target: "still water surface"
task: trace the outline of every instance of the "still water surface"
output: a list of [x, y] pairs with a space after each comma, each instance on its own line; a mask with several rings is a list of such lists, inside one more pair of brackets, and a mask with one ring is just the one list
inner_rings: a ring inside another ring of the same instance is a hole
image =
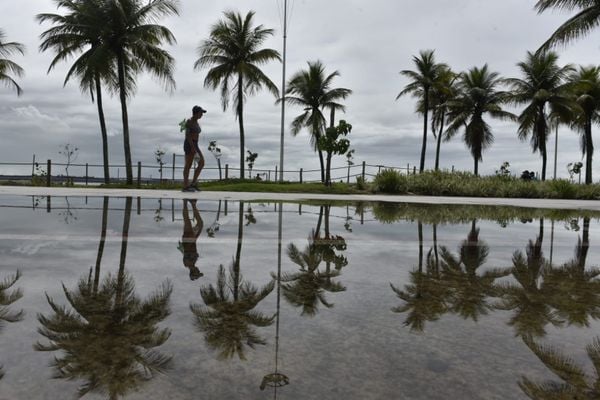
[[599, 255], [596, 244], [600, 237], [597, 214], [569, 212], [395, 204], [285, 204], [106, 198], [60, 198], [0, 196], [0, 399], [61, 399], [82, 396], [87, 399], [542, 399], [599, 398], [600, 332]]

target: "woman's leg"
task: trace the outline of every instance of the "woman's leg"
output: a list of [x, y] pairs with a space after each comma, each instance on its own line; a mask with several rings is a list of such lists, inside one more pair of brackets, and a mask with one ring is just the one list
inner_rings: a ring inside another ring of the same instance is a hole
[[194, 154], [192, 153], [190, 154], [186, 154], [185, 157], [185, 162], [183, 172], [183, 187], [186, 188], [189, 186], [189, 178], [188, 180], [189, 171], [193, 162], [193, 158]]
[[205, 161], [202, 153], [198, 150], [197, 150], [200, 157], [198, 161], [198, 163], [196, 169], [195, 168], [192, 184], [193, 185], [197, 184], [198, 178], [205, 164]]

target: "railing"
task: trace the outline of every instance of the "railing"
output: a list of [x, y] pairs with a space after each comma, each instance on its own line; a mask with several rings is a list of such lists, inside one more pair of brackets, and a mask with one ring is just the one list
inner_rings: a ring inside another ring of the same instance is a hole
[[[12, 180], [16, 181], [38, 179], [39, 184], [50, 186], [54, 183], [63, 183], [69, 181], [80, 184], [91, 185], [104, 183], [104, 168], [103, 164], [75, 163], [58, 163], [48, 160], [44, 163], [37, 163], [34, 155], [32, 162], [0, 162], [0, 180]], [[137, 185], [164, 182], [181, 182], [183, 170], [183, 155], [173, 154], [171, 163], [160, 166], [158, 164], [146, 165], [139, 162], [133, 165], [134, 180]], [[364, 160], [362, 163], [331, 168], [331, 182], [355, 182], [358, 177], [368, 180], [374, 177], [383, 169], [392, 169], [404, 174], [416, 173], [416, 167], [412, 167], [408, 164], [404, 167], [368, 164]], [[204, 167], [200, 181], [215, 181], [226, 179], [239, 178], [240, 169], [226, 164], [221, 169], [214, 167]], [[283, 170], [284, 181], [306, 183], [321, 182], [321, 169], [300, 169], [298, 170]], [[267, 181], [277, 181], [279, 176], [278, 165], [271, 168], [246, 168], [247, 177]], [[119, 164], [110, 164], [109, 169], [111, 183], [126, 182], [125, 165]], [[14, 172], [8, 174], [9, 169]], [[193, 164], [191, 174], [195, 166]]]

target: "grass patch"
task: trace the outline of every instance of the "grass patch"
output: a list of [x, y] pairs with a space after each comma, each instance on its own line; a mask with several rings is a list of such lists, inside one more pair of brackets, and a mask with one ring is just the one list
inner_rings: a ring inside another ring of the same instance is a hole
[[[575, 184], [565, 180], [549, 180], [544, 182], [536, 181], [524, 181], [515, 177], [492, 176], [480, 177], [464, 172], [425, 172], [421, 174], [395, 177], [393, 193], [438, 196], [488, 197], [507, 198], [534, 198], [600, 200], [600, 184], [584, 185]], [[377, 193], [390, 193], [384, 185], [373, 185], [373, 191]], [[375, 182], [381, 181], [383, 177], [375, 177]]]

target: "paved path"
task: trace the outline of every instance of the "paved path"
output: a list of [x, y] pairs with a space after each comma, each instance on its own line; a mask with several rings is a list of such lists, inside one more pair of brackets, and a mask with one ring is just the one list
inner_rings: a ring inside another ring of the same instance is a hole
[[173, 190], [123, 189], [81, 188], [0, 186], [0, 195], [54, 196], [97, 197], [105, 196], [116, 197], [167, 198], [173, 198], [177, 199], [192, 198], [204, 200], [238, 200], [249, 201], [253, 200], [278, 201], [313, 200], [375, 201], [398, 202], [430, 204], [496, 205], [535, 208], [600, 210], [600, 201], [594, 200], [520, 199], [490, 198], [417, 196], [373, 195], [352, 195], [285, 193], [226, 192], [216, 192], [210, 191], [194, 193], [185, 193]]

